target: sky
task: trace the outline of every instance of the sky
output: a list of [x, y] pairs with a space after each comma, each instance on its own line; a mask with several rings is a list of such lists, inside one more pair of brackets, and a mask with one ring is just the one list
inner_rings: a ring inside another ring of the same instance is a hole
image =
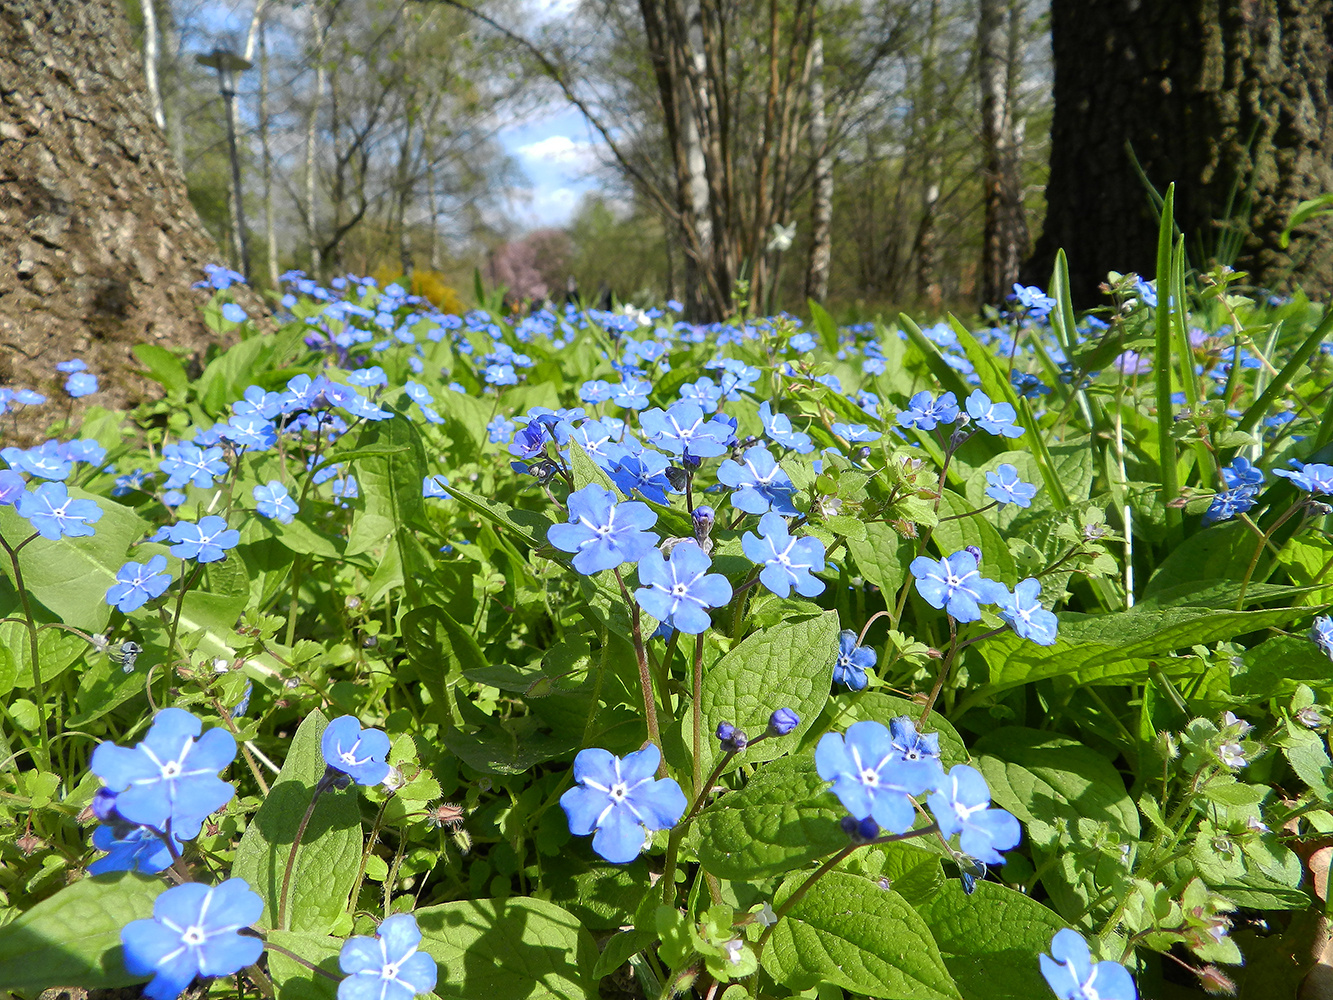
[[598, 163], [597, 150], [591, 131], [578, 111], [561, 102], [541, 110], [522, 123], [501, 130], [499, 137], [505, 148], [515, 159], [526, 175], [527, 183], [510, 189], [509, 216], [524, 229], [566, 225], [571, 220], [584, 194], [599, 189], [603, 184], [593, 175]]

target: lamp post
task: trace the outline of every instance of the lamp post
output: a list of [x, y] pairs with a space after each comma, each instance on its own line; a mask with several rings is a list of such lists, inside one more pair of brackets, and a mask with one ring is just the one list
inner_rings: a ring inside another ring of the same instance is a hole
[[231, 173], [230, 205], [233, 246], [241, 271], [248, 282], [251, 277], [251, 272], [242, 197], [240, 163], [236, 138], [235, 115], [235, 73], [250, 69], [253, 64], [227, 48], [215, 47], [210, 53], [197, 55], [195, 60], [201, 65], [215, 69], [218, 79], [219, 90], [224, 102]]

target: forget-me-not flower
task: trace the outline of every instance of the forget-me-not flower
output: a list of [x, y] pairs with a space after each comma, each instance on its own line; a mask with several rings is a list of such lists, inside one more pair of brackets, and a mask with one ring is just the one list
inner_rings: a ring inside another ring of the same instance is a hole
[[1310, 634], [1312, 641], [1333, 661], [1333, 617], [1325, 615], [1316, 617], [1313, 622]]
[[956, 396], [953, 392], [947, 392], [937, 399], [928, 391], [923, 390], [911, 397], [908, 408], [898, 414], [897, 421], [903, 428], [914, 428], [922, 430], [933, 430], [940, 424], [950, 424], [957, 420], [959, 413]]
[[904, 759], [910, 761], [925, 759], [940, 760], [939, 732], [919, 733], [911, 717], [905, 715], [891, 718], [889, 728], [892, 749]]
[[725, 576], [708, 572], [712, 562], [700, 546], [691, 539], [674, 546], [669, 561], [655, 549], [647, 553], [638, 563], [638, 576], [641, 587], [633, 594], [643, 610], [659, 621], [686, 634], [697, 635], [709, 628], [711, 620], [706, 609], [725, 605], [732, 599], [733, 590]]
[[999, 617], [1012, 627], [1016, 635], [1044, 646], [1054, 645], [1057, 636], [1058, 620], [1054, 614], [1043, 607], [1039, 600], [1041, 585], [1037, 579], [1029, 577], [1019, 583], [1012, 594], [1006, 593], [996, 602], [999, 606]]
[[1323, 464], [1305, 464], [1296, 470], [1287, 470], [1273, 469], [1274, 474], [1288, 479], [1300, 489], [1315, 495], [1333, 495], [1333, 465]]
[[1051, 943], [1051, 956], [1039, 955], [1041, 972], [1059, 1000], [1136, 1000], [1137, 992], [1132, 977], [1124, 966], [1110, 960], [1093, 964], [1087, 943], [1077, 931], [1067, 928], [1056, 932]]
[[944, 777], [940, 763], [931, 757], [908, 761], [895, 748], [888, 728], [875, 720], [865, 720], [849, 726], [845, 734], [825, 733], [815, 749], [816, 772], [825, 780], [834, 782], [831, 790], [852, 816], [859, 820], [871, 818], [881, 827], [893, 833], [903, 833], [912, 827], [915, 816], [912, 797], [940, 787]]
[[877, 662], [877, 654], [874, 649], [857, 645], [857, 633], [851, 630], [840, 631], [838, 652], [834, 663], [832, 676], [833, 682], [844, 684], [853, 690], [864, 689], [868, 681], [866, 671]]
[[1202, 516], [1202, 524], [1207, 525], [1232, 519], [1239, 514], [1247, 512], [1255, 506], [1257, 490], [1253, 487], [1243, 486], [1216, 493]]
[[1006, 402], [993, 402], [986, 393], [978, 389], [973, 391], [966, 400], [967, 413], [980, 428], [993, 435], [1014, 438], [1021, 437], [1025, 430], [1015, 424], [1017, 415], [1013, 406]]
[[211, 515], [202, 518], [197, 523], [182, 521], [170, 527], [168, 534], [173, 544], [170, 550], [171, 554], [182, 559], [193, 559], [201, 563], [216, 562], [224, 559], [227, 550], [235, 547], [239, 542], [240, 536], [237, 530], [228, 528], [226, 520], [222, 516]]
[[1022, 481], [1015, 466], [1004, 462], [994, 470], [986, 473], [987, 486], [984, 494], [1002, 505], [1013, 504], [1023, 508], [1029, 507], [1037, 492], [1037, 486]]
[[664, 411], [658, 408], [644, 411], [640, 416], [640, 425], [649, 441], [666, 451], [687, 461], [720, 456], [727, 452], [732, 434], [732, 428], [715, 417], [709, 418], [697, 404], [679, 401]]
[[764, 586], [781, 598], [787, 598], [793, 588], [802, 596], [812, 597], [824, 592], [824, 583], [811, 574], [815, 571], [823, 571], [825, 551], [823, 542], [813, 537], [794, 538], [790, 535], [785, 521], [779, 513], [771, 512], [762, 515], [759, 526], [759, 536], [748, 531], [742, 538], [742, 547], [745, 554], [755, 564], [764, 566], [758, 577]]
[[65, 384], [65, 391], [73, 398], [80, 398], [97, 392], [99, 387], [96, 376], [87, 372], [77, 372], [70, 375]]
[[201, 735], [201, 720], [179, 707], [159, 710], [145, 738], [133, 748], [120, 747], [110, 742], [101, 742], [93, 752], [90, 768], [116, 796], [114, 809], [126, 821], [166, 832], [168, 822], [184, 831], [227, 803], [235, 792], [233, 786], [217, 777], [217, 773], [231, 763], [236, 753], [236, 742], [230, 733], [216, 727]]
[[373, 728], [363, 730], [355, 716], [345, 715], [331, 721], [321, 736], [322, 755], [328, 767], [348, 775], [358, 784], [370, 786], [382, 782], [391, 770], [385, 759], [391, 747], [390, 740], [384, 732]]
[[614, 863], [628, 863], [638, 856], [652, 831], [670, 829], [680, 820], [688, 803], [679, 785], [674, 779], [654, 777], [660, 762], [660, 750], [652, 744], [621, 759], [601, 748], [585, 748], [575, 758], [573, 769], [576, 785], [562, 794], [560, 803], [566, 814], [571, 834], [578, 836], [593, 835], [592, 848], [598, 855]]
[[256, 503], [256, 508], [260, 514], [284, 524], [292, 523], [299, 510], [296, 503], [289, 494], [286, 487], [279, 480], [271, 480], [266, 484], [255, 486], [251, 492]]
[[1017, 819], [1005, 810], [990, 807], [991, 798], [987, 783], [981, 773], [968, 765], [958, 764], [949, 771], [938, 790], [928, 795], [928, 805], [945, 837], [959, 836], [959, 846], [963, 852], [987, 864], [1001, 864], [1005, 860], [999, 852], [1016, 846], [1021, 836], [1021, 830]]
[[627, 454], [622, 456], [608, 473], [609, 477], [627, 498], [632, 498], [635, 490], [648, 500], [665, 505], [668, 492], [679, 492], [671, 483], [667, 475], [670, 463], [664, 455], [656, 451], [646, 450], [639, 455]]
[[116, 582], [107, 590], [106, 603], [116, 607], [124, 613], [138, 609], [149, 601], [161, 596], [170, 585], [172, 578], [166, 571], [167, 561], [165, 556], [158, 554], [151, 557], [147, 563], [127, 562], [117, 571]]
[[1245, 488], [1256, 488], [1264, 485], [1265, 477], [1263, 471], [1253, 465], [1243, 457], [1236, 457], [1231, 464], [1221, 469], [1221, 474], [1227, 486], [1234, 489]]
[[813, 451], [814, 446], [808, 434], [794, 430], [790, 418], [780, 413], [772, 413], [770, 403], [766, 401], [760, 404], [758, 414], [767, 436], [777, 445], [801, 454], [807, 454]]
[[95, 535], [93, 524], [102, 518], [103, 511], [93, 499], [71, 499], [64, 482], [45, 482], [18, 497], [16, 503], [17, 513], [28, 520], [36, 531], [45, 539], [56, 540], [62, 537], [79, 537]]
[[265, 947], [261, 939], [236, 933], [258, 921], [265, 903], [242, 878], [230, 878], [213, 887], [192, 881], [166, 890], [155, 899], [152, 918], [131, 921], [120, 932], [126, 969], [136, 975], [154, 975], [142, 992], [152, 1000], [173, 1000], [198, 976], [229, 976], [258, 961]]
[[722, 462], [717, 471], [718, 482], [735, 489], [731, 499], [733, 506], [744, 512], [758, 515], [773, 511], [783, 515], [796, 516], [799, 512], [792, 502], [797, 490], [789, 476], [783, 471], [767, 448], [758, 445], [745, 450], [743, 464], [728, 459]]
[[625, 562], [637, 562], [654, 549], [658, 542], [657, 536], [647, 530], [656, 524], [657, 516], [646, 504], [635, 501], [616, 502], [615, 493], [596, 484], [591, 484], [569, 495], [568, 501], [569, 523], [552, 525], [548, 531], [548, 541], [562, 551], [574, 553], [573, 566], [580, 574], [589, 575], [619, 566]]
[[933, 607], [944, 610], [960, 623], [976, 621], [981, 617], [979, 605], [983, 603], [996, 604], [1008, 597], [1008, 591], [1002, 584], [980, 576], [976, 555], [964, 549], [936, 562], [924, 556], [916, 557], [910, 566], [918, 593]]
[[337, 1000], [410, 1000], [417, 995], [431, 993], [437, 981], [438, 969], [436, 961], [427, 953], [419, 950], [422, 935], [414, 917], [406, 913], [396, 913], [381, 921], [374, 937], [353, 936], [344, 943], [339, 954], [339, 966], [346, 976], [337, 986]]
[[649, 402], [648, 397], [652, 387], [649, 382], [631, 377], [625, 377], [622, 382], [612, 387], [611, 400], [616, 405], [626, 409], [642, 410], [647, 407]]

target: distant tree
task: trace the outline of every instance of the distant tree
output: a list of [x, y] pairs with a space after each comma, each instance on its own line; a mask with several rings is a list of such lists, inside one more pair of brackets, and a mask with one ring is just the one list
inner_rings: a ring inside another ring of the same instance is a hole
[[1288, 251], [1277, 240], [1297, 202], [1333, 190], [1333, 107], [1329, 77], [1333, 66], [1333, 0], [1164, 0], [1146, 5], [1135, 0], [1051, 0], [1055, 104], [1046, 226], [1023, 275], [1026, 281], [1046, 282], [1057, 248], [1068, 253], [1074, 296], [1083, 303], [1093, 302], [1108, 270], [1153, 273], [1157, 224], [1150, 186], [1159, 193], [1174, 180], [1176, 220], [1187, 237], [1193, 266], [1219, 261], [1249, 272], [1254, 284], [1280, 290], [1299, 284], [1314, 297], [1333, 292], [1333, 219], [1312, 224]]
[[[202, 296], [190, 286], [202, 277], [202, 264], [218, 259], [217, 249], [201, 225], [148, 99], [138, 51], [131, 42], [119, 0], [0, 0], [0, 77], [5, 94], [0, 109], [0, 303], [0, 383], [51, 384], [54, 363], [79, 355], [93, 368], [125, 375], [133, 361], [128, 348], [140, 340], [192, 345], [208, 337], [197, 312]], [[112, 376], [103, 383], [120, 402], [138, 391], [132, 378]]]

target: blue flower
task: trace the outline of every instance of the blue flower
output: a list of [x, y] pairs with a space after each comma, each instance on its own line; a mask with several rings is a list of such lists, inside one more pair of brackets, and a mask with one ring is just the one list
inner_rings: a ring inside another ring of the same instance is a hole
[[833, 668], [832, 678], [835, 683], [841, 683], [856, 691], [865, 688], [868, 679], [865, 671], [876, 664], [877, 656], [875, 650], [857, 645], [857, 633], [851, 630], [840, 631], [838, 652]]
[[97, 377], [87, 372], [78, 372], [69, 376], [65, 384], [65, 390], [73, 398], [80, 398], [97, 392], [99, 387]]
[[339, 967], [348, 976], [337, 985], [337, 1000], [410, 1000], [417, 995], [431, 993], [437, 981], [438, 969], [436, 961], [427, 953], [419, 950], [422, 935], [413, 916], [406, 913], [397, 913], [386, 918], [379, 926], [374, 937], [353, 936], [344, 943], [339, 954]]
[[74, 499], [69, 497], [67, 488], [63, 482], [46, 482], [18, 497], [16, 504], [17, 513], [28, 520], [41, 536], [49, 540], [56, 540], [62, 537], [81, 537], [95, 535], [93, 524], [102, 518], [103, 510], [92, 499]]
[[248, 317], [244, 309], [236, 303], [228, 302], [223, 304], [220, 311], [223, 318], [229, 322], [235, 324], [239, 324], [245, 322]]
[[1313, 620], [1310, 636], [1312, 641], [1333, 661], [1333, 617], [1325, 616], [1319, 616]]
[[1055, 299], [1047, 295], [1039, 288], [1035, 286], [1024, 286], [1015, 282], [1010, 298], [1027, 311], [1033, 319], [1041, 319], [1046, 317], [1056, 304]]
[[423, 477], [423, 498], [445, 498], [450, 495], [445, 488], [448, 484], [448, 478], [441, 474]]
[[725, 391], [716, 385], [711, 378], [703, 377], [695, 382], [682, 385], [679, 392], [680, 401], [692, 403], [698, 406], [705, 414], [715, 413]]
[[622, 382], [612, 387], [611, 400], [618, 406], [628, 409], [641, 410], [647, 407], [649, 402], [648, 397], [652, 387], [650, 383], [643, 380], [631, 378], [625, 378]]
[[749, 514], [764, 514], [770, 511], [789, 516], [795, 516], [800, 513], [791, 501], [797, 490], [789, 476], [782, 470], [768, 449], [762, 446], [755, 446], [745, 450], [743, 465], [729, 459], [723, 462], [716, 473], [719, 482], [736, 490], [731, 499], [734, 507]]
[[640, 424], [647, 438], [654, 444], [672, 454], [687, 460], [721, 456], [727, 452], [733, 429], [716, 418], [708, 419], [700, 407], [692, 403], [679, 402], [664, 411], [656, 407], [641, 414]]
[[1265, 477], [1263, 471], [1254, 466], [1246, 459], [1242, 457], [1236, 457], [1230, 465], [1221, 469], [1221, 474], [1227, 486], [1234, 489], [1247, 487], [1254, 488], [1264, 485]]
[[947, 391], [937, 401], [929, 391], [921, 391], [911, 397], [908, 408], [897, 415], [897, 423], [904, 428], [914, 428], [922, 430], [934, 430], [938, 424], [950, 424], [957, 420], [959, 413], [955, 394]]
[[785, 736], [794, 731], [800, 725], [800, 716], [790, 708], [783, 707], [774, 711], [770, 717], [768, 732], [775, 736]]
[[388, 735], [377, 729], [362, 729], [356, 716], [344, 715], [331, 721], [325, 729], [321, 738], [322, 755], [328, 767], [348, 775], [358, 784], [370, 786], [382, 782], [391, 770], [385, 759], [391, 747]]
[[893, 833], [903, 833], [912, 827], [915, 816], [912, 797], [940, 787], [944, 777], [941, 766], [936, 759], [905, 760], [894, 748], [889, 730], [878, 721], [868, 720], [852, 724], [844, 734], [826, 733], [815, 748], [816, 771], [823, 780], [834, 782], [831, 790], [856, 820], [871, 818], [881, 827]]
[[507, 444], [513, 435], [515, 423], [507, 417], [501, 416], [495, 416], [487, 425], [488, 439], [490, 443], [502, 443]]
[[192, 824], [195, 831], [204, 817], [225, 805], [235, 792], [231, 785], [217, 777], [217, 773], [230, 764], [236, 753], [235, 739], [223, 729], [213, 728], [201, 736], [202, 722], [184, 709], [166, 708], [158, 712], [144, 740], [131, 749], [103, 741], [93, 752], [90, 768], [116, 796], [115, 809], [126, 821], [166, 832], [168, 822], [184, 834]]
[[1256, 505], [1256, 487], [1244, 486], [1221, 492], [1215, 495], [1202, 517], [1202, 524], [1207, 525], [1232, 519], [1238, 514], [1246, 512]]
[[585, 748], [575, 758], [573, 769], [576, 785], [562, 794], [560, 803], [566, 814], [571, 834], [578, 836], [593, 834], [592, 848], [599, 856], [614, 863], [627, 863], [635, 859], [648, 841], [650, 831], [669, 829], [679, 821], [687, 805], [684, 794], [676, 781], [670, 778], [654, 779], [660, 760], [660, 751], [654, 744], [620, 758], [601, 748]]
[[62, 373], [71, 374], [87, 370], [87, 363], [77, 358], [55, 364], [56, 370]]
[[127, 562], [116, 573], [116, 582], [107, 590], [106, 603], [116, 607], [124, 613], [135, 610], [164, 593], [171, 583], [172, 577], [166, 573], [167, 561], [165, 556], [158, 554], [151, 557], [147, 563]]
[[638, 575], [641, 588], [636, 590], [634, 596], [644, 611], [661, 622], [686, 634], [698, 635], [712, 624], [706, 608], [723, 606], [732, 599], [732, 588], [725, 576], [708, 573], [712, 562], [696, 542], [690, 540], [676, 544], [668, 561], [656, 550], [649, 551], [638, 563]]
[[240, 536], [237, 530], [228, 528], [226, 520], [219, 516], [214, 515], [204, 517], [197, 523], [181, 521], [169, 528], [169, 538], [174, 543], [169, 552], [180, 559], [193, 559], [201, 563], [223, 561], [227, 550], [235, 547], [239, 542]]
[[1015, 425], [1016, 412], [1013, 406], [1006, 402], [994, 402], [982, 390], [974, 390], [966, 399], [966, 408], [969, 415], [975, 423], [990, 434], [1012, 438], [1022, 437], [1024, 429]]
[[1036, 486], [1022, 481], [1015, 466], [1005, 463], [1000, 465], [992, 472], [986, 472], [987, 486], [984, 494], [1002, 505], [1013, 504], [1023, 508], [1029, 507], [1038, 490]]
[[960, 836], [959, 845], [963, 852], [987, 864], [1002, 864], [1004, 859], [999, 852], [1016, 846], [1021, 836], [1021, 829], [1016, 818], [1004, 810], [990, 807], [991, 796], [986, 782], [980, 771], [960, 763], [951, 769], [939, 789], [928, 796], [928, 805], [945, 837]]
[[1275, 469], [1274, 474], [1288, 479], [1300, 489], [1315, 495], [1333, 495], [1333, 466], [1325, 464], [1306, 464], [1294, 471]]
[[569, 523], [552, 525], [548, 531], [548, 541], [562, 551], [574, 553], [573, 566], [580, 573], [588, 575], [617, 567], [626, 562], [637, 562], [654, 549], [658, 541], [657, 536], [646, 530], [656, 524], [657, 515], [642, 502], [628, 501], [617, 504], [614, 493], [595, 484], [590, 485], [570, 494], [568, 500]]
[[918, 733], [914, 721], [907, 715], [891, 718], [889, 725], [892, 749], [903, 759], [910, 761], [924, 759], [939, 760], [940, 754], [938, 732]]
[[604, 380], [598, 379], [584, 382], [580, 388], [579, 393], [580, 400], [589, 404], [596, 404], [608, 401], [612, 398], [612, 386]]
[[766, 434], [775, 444], [801, 454], [807, 454], [814, 450], [810, 436], [803, 432], [794, 431], [790, 418], [780, 413], [773, 414], [768, 400], [759, 405], [758, 413]]
[[1016, 634], [1037, 644], [1045, 646], [1053, 645], [1057, 639], [1058, 620], [1054, 614], [1044, 608], [1038, 599], [1041, 591], [1040, 582], [1035, 578], [1027, 578], [1019, 583], [1012, 594], [1005, 593], [998, 601], [1000, 618], [1010, 625]]
[[260, 514], [284, 524], [291, 524], [299, 510], [297, 504], [290, 496], [285, 486], [279, 480], [270, 480], [267, 484], [255, 486], [251, 492], [256, 503], [256, 508]]
[[668, 492], [679, 492], [672, 485], [666, 474], [670, 463], [664, 455], [655, 451], [645, 451], [639, 455], [624, 455], [608, 473], [610, 478], [627, 498], [632, 498], [636, 490], [647, 500], [666, 505]]
[[937, 562], [924, 556], [915, 558], [910, 566], [918, 593], [933, 607], [944, 610], [961, 624], [980, 619], [980, 603], [999, 603], [1008, 597], [1008, 590], [1001, 583], [981, 577], [976, 556], [966, 550], [961, 550]]
[[160, 470], [170, 476], [164, 485], [168, 489], [181, 488], [191, 483], [202, 490], [212, 487], [216, 477], [224, 476], [228, 470], [227, 464], [222, 460], [223, 450], [219, 447], [203, 448], [187, 443], [165, 445], [162, 450], [164, 456], [159, 465]]
[[388, 384], [387, 376], [383, 368], [379, 366], [373, 366], [352, 371], [347, 374], [348, 382], [361, 388], [371, 388]]
[[812, 597], [824, 592], [824, 583], [812, 575], [812, 571], [823, 571], [825, 550], [823, 542], [813, 537], [794, 538], [790, 535], [785, 521], [778, 513], [770, 512], [763, 515], [759, 525], [759, 535], [749, 532], [742, 537], [742, 547], [746, 556], [753, 562], [764, 567], [759, 574], [760, 581], [772, 592], [782, 598], [787, 598], [793, 588], [802, 596]]
[[0, 470], [0, 505], [7, 506], [13, 505], [26, 490], [26, 481], [18, 473], [8, 470]]
[[833, 434], [851, 443], [862, 443], [876, 441], [882, 436], [880, 432], [872, 430], [867, 424], [850, 424], [842, 422], [834, 422], [831, 427]]
[[1123, 966], [1113, 961], [1103, 961], [1093, 965], [1087, 943], [1078, 932], [1067, 928], [1056, 932], [1051, 943], [1051, 958], [1044, 954], [1039, 956], [1041, 972], [1056, 995], [1061, 1000], [1136, 1000], [1137, 994], [1133, 979]]
[[36, 478], [51, 480], [65, 480], [73, 470], [73, 460], [65, 449], [57, 441], [49, 440], [39, 446], [25, 450], [7, 446], [0, 453], [15, 471], [24, 472]]
[[1051, 388], [1039, 380], [1035, 375], [1014, 370], [1010, 374], [1011, 383], [1020, 397], [1035, 400], [1044, 395], [1048, 395], [1052, 392]]
[[234, 284], [246, 284], [245, 279], [240, 273], [220, 265], [212, 264], [204, 264], [203, 269], [207, 277], [204, 281], [195, 283], [192, 287], [197, 288], [203, 288], [210, 287], [216, 290], [223, 290]]
[[126, 969], [134, 975], [154, 975], [142, 993], [153, 1000], [173, 1000], [198, 976], [229, 976], [258, 961], [265, 947], [261, 939], [236, 933], [260, 919], [264, 906], [262, 898], [252, 891], [243, 879], [231, 878], [214, 887], [189, 882], [166, 890], [154, 901], [153, 918], [131, 921], [120, 933]]
[[[88, 865], [87, 870], [90, 875], [121, 871], [137, 871], [147, 874], [154, 874], [169, 868], [174, 858], [159, 833], [142, 826], [128, 826], [122, 822], [109, 825], [100, 825], [91, 837], [92, 847], [107, 853]], [[173, 837], [179, 852], [182, 839], [173, 828]]]
[[277, 434], [270, 422], [259, 415], [254, 413], [233, 415], [227, 422], [214, 425], [220, 435], [235, 444], [239, 450], [252, 449], [262, 451], [271, 448], [276, 442]]

